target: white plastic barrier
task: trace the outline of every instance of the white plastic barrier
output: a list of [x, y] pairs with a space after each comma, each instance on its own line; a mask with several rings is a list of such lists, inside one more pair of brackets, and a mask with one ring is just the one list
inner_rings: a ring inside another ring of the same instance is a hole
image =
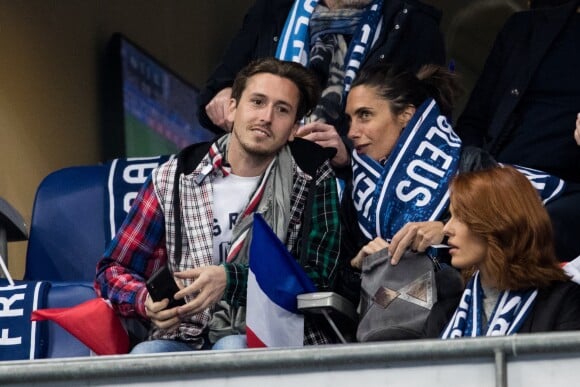
[[106, 386], [134, 384], [141, 386], [163, 385], [164, 387], [189, 385], [268, 387], [326, 386], [331, 387], [387, 386], [391, 387], [450, 386], [572, 386], [577, 379], [580, 368], [580, 332], [523, 335], [495, 338], [481, 338], [444, 341], [440, 340], [423, 340], [385, 343], [340, 345], [278, 350], [209, 351], [159, 355], [117, 356], [0, 362], [0, 386], [13, 386], [38, 384], [56, 386]]

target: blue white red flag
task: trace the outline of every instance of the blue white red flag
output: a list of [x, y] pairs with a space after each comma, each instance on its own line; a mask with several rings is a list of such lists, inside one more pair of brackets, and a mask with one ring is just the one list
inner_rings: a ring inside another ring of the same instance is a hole
[[297, 295], [316, 291], [316, 287], [298, 263], [259, 214], [255, 214], [250, 248], [249, 271], [247, 294], [246, 327], [248, 347], [252, 348], [261, 347], [295, 347], [303, 345], [304, 331], [304, 316], [298, 313], [297, 306]]

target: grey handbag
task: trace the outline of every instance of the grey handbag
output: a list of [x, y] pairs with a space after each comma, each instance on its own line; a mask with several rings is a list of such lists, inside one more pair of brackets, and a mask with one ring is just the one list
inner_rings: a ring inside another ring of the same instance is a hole
[[396, 266], [390, 264], [390, 254], [384, 249], [365, 258], [363, 265], [361, 278], [360, 321], [357, 330], [357, 338], [359, 342], [391, 340], [413, 339], [422, 337], [423, 327], [433, 305], [437, 300], [437, 290], [435, 280], [435, 262], [425, 253], [406, 252]]

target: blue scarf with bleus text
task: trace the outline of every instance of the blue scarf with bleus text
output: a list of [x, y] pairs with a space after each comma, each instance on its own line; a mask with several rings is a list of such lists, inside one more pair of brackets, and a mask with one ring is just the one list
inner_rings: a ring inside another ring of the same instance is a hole
[[565, 187], [565, 181], [555, 176], [546, 173], [540, 170], [525, 167], [517, 165], [511, 165], [513, 167], [526, 176], [532, 185], [538, 192], [544, 205], [549, 202], [560, 196]]
[[487, 329], [484, 325], [483, 301], [484, 295], [478, 271], [471, 278], [463, 294], [459, 305], [447, 326], [442, 333], [441, 338], [448, 339], [463, 337], [490, 336], [504, 336], [513, 334], [518, 332], [533, 306], [537, 295], [537, 289], [518, 291], [502, 291], [487, 323]]
[[[365, 155], [358, 155], [355, 150], [352, 155], [353, 185], [352, 197], [357, 213], [359, 226], [366, 238], [373, 239], [379, 236], [389, 241], [407, 222], [431, 221], [439, 219], [448, 206], [449, 198], [448, 185], [457, 172], [461, 151], [461, 141], [444, 116], [440, 114], [438, 106], [433, 99], [429, 99], [420, 106], [403, 132], [384, 165]], [[559, 197], [564, 190], [566, 184], [562, 179], [539, 170], [513, 165], [519, 171], [527, 177], [538, 193], [545, 204]]]
[[430, 98], [420, 106], [402, 133], [392, 152], [384, 165], [367, 156], [353, 152], [352, 157], [353, 181], [353, 200], [357, 213], [360, 228], [367, 238], [372, 239], [378, 236], [388, 240], [408, 222], [437, 220], [447, 208], [449, 199], [448, 184], [457, 172], [461, 150], [461, 141], [440, 111], [434, 100]]

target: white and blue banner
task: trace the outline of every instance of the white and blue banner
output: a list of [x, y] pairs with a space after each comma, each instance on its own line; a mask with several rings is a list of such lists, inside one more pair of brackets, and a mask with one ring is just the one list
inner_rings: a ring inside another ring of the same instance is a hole
[[112, 239], [125, 219], [134, 200], [145, 182], [155, 168], [174, 157], [173, 155], [163, 155], [165, 156], [125, 158], [114, 159], [110, 163], [107, 184], [108, 199], [106, 201], [105, 209], [106, 233], [108, 240]]
[[308, 27], [311, 16], [318, 3], [318, 0], [298, 0], [294, 2], [287, 18], [276, 52], [276, 58], [288, 61], [296, 62], [306, 66], [308, 62], [309, 50], [308, 44], [309, 40], [309, 36]]
[[16, 281], [12, 286], [6, 279], [0, 279], [0, 360], [28, 360], [45, 357], [47, 348], [46, 323], [39, 323], [31, 320], [32, 312], [45, 306], [47, 294], [50, 287], [49, 282], [37, 281]]
[[484, 293], [480, 281], [479, 270], [471, 278], [465, 289], [459, 304], [453, 316], [441, 335], [442, 339], [450, 339], [464, 337], [491, 336], [504, 336], [517, 333], [527, 317], [533, 306], [538, 292], [537, 289], [531, 289], [519, 291], [501, 291], [497, 303], [486, 325], [484, 321], [483, 305]]
[[[296, 0], [293, 5], [286, 20], [276, 52], [275, 57], [282, 60], [296, 62], [305, 66], [309, 64], [310, 48], [309, 24], [319, 0]], [[382, 25], [382, 14], [383, 0], [374, 0], [367, 9], [362, 21], [358, 26], [355, 34], [353, 35], [346, 54], [344, 68], [345, 73], [344, 80], [344, 90], [343, 101], [350, 88], [351, 84], [372, 46], [379, 36]]]

